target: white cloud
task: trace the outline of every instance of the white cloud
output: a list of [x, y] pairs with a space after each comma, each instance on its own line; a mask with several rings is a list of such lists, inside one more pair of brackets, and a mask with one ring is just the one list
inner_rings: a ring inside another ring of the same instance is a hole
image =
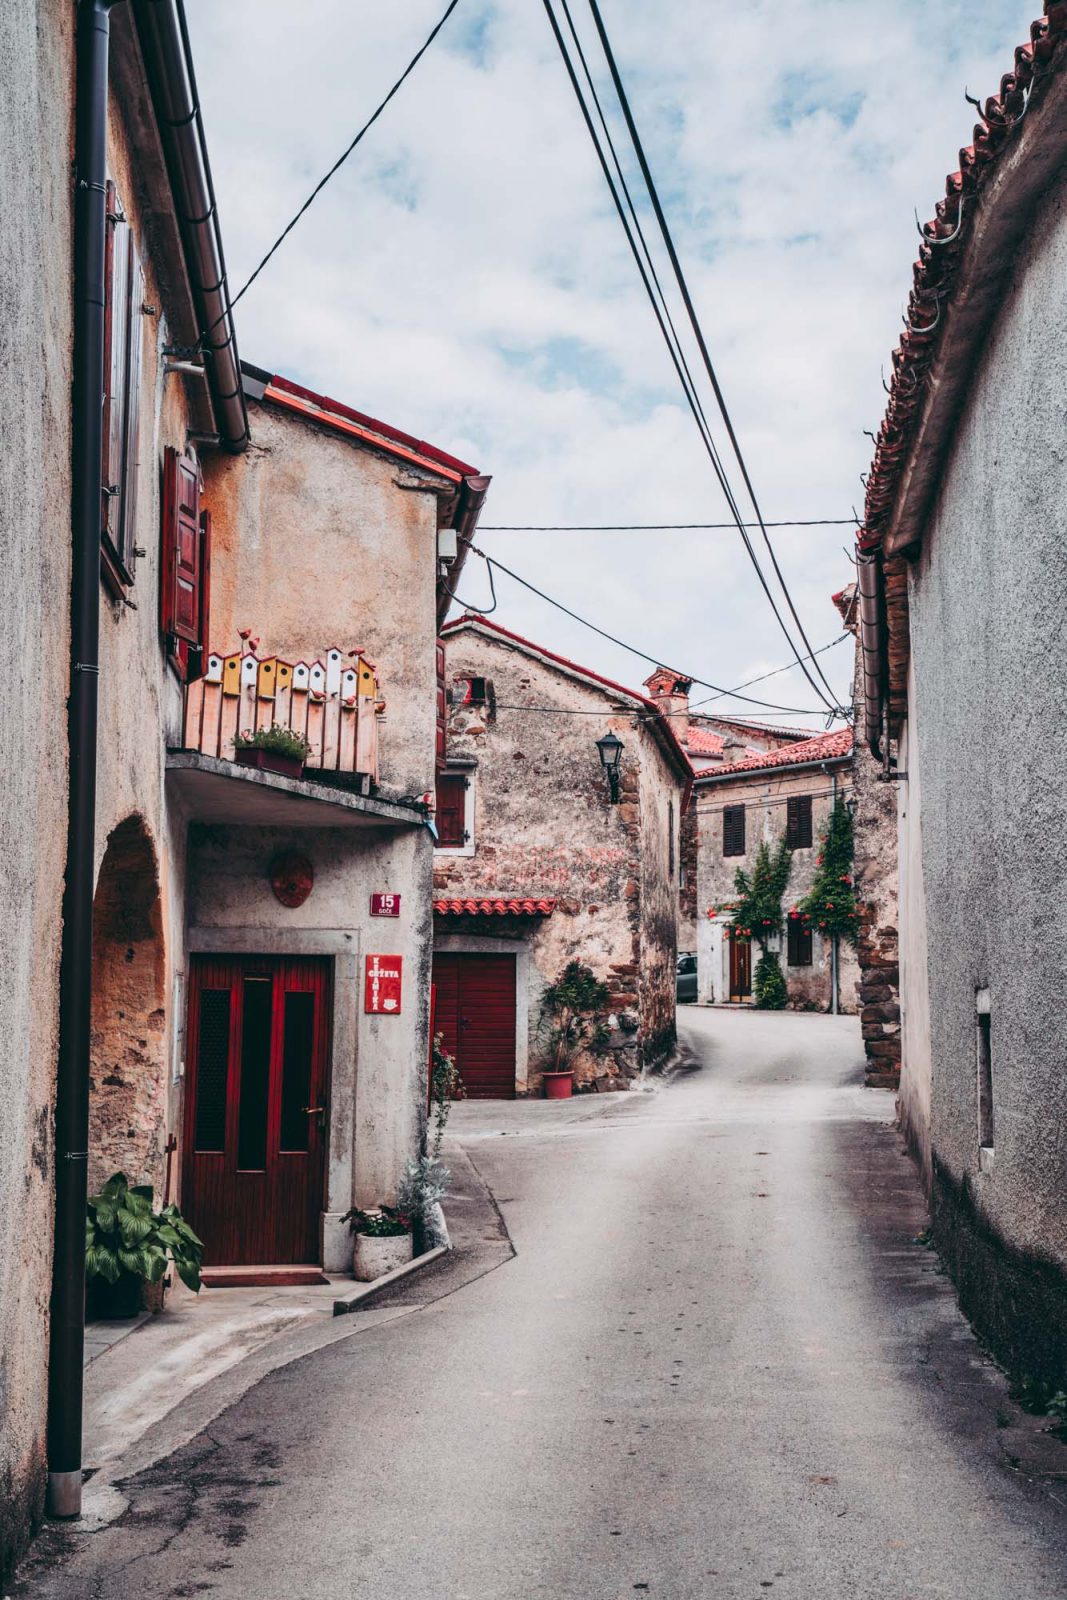
[[[456, 452], [495, 476], [486, 522], [723, 521], [727, 513], [652, 320], [540, 6], [464, 0], [430, 52], [237, 309], [241, 353]], [[962, 92], [992, 93], [1035, 9], [1011, 1], [799, 0], [674, 0], [669, 6], [610, 0], [605, 15], [765, 514], [769, 518], [849, 515], [884, 400], [878, 375], [896, 341], [915, 248], [914, 206], [927, 217], [974, 123]], [[233, 288], [237, 287], [382, 95], [440, 14], [442, 0], [373, 7], [348, 0], [308, 0], [296, 11], [273, 0], [186, 0]], [[789, 657], [735, 533], [609, 534], [484, 534], [482, 546], [603, 627], [698, 676], [733, 684]], [[849, 578], [846, 528], [783, 531], [775, 544], [811, 641], [820, 646], [840, 630], [828, 596]], [[645, 677], [643, 665], [504, 579], [498, 619], [626, 682]], [[810, 707], [813, 697], [796, 670], [768, 684], [766, 698]], [[844, 645], [827, 658], [832, 683], [846, 695], [851, 653]], [[487, 604], [484, 571], [469, 571], [462, 593]]]

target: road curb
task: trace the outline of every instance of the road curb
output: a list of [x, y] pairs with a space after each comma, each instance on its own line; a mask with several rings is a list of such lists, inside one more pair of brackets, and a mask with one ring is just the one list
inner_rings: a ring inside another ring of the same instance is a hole
[[414, 1274], [426, 1266], [446, 1255], [451, 1247], [447, 1245], [439, 1245], [356, 1290], [351, 1294], [335, 1299], [333, 1303], [333, 1317], [340, 1316], [363, 1309], [381, 1292]]

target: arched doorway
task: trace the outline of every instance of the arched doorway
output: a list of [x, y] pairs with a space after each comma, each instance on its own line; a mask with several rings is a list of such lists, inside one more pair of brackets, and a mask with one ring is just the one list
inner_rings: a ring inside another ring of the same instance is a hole
[[165, 1054], [165, 970], [158, 871], [154, 846], [143, 819], [134, 814], [109, 834], [94, 899], [90, 1070], [89, 1190], [93, 1194], [116, 1170], [125, 1172], [131, 1184], [152, 1184], [159, 1202], [164, 1182], [167, 1081]]

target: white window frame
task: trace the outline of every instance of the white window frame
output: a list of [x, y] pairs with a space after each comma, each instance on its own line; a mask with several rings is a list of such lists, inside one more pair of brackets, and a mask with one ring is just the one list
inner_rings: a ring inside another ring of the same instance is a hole
[[461, 846], [442, 844], [435, 841], [434, 856], [464, 857], [474, 857], [476, 850], [475, 819], [476, 815], [475, 792], [475, 769], [446, 766], [438, 776], [445, 777], [461, 777], [466, 779], [464, 817], [464, 830], [467, 835], [467, 842]]

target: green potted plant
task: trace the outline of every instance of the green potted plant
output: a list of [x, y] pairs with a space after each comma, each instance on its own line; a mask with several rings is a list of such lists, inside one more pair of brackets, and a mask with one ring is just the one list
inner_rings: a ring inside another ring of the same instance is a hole
[[544, 1053], [543, 1081], [545, 1098], [566, 1098], [572, 1095], [574, 1072], [577, 1060], [583, 1052], [593, 1056], [601, 1055], [606, 1047], [608, 1031], [603, 1015], [608, 1006], [610, 997], [607, 985], [596, 978], [590, 967], [578, 960], [572, 960], [563, 969], [556, 981], [544, 990], [541, 1000], [540, 1036]]
[[171, 1261], [186, 1286], [199, 1293], [203, 1244], [172, 1203], [157, 1213], [152, 1210], [152, 1189], [147, 1186], [130, 1186], [124, 1173], [118, 1172], [87, 1203], [86, 1242], [87, 1313], [104, 1321], [135, 1317], [143, 1307], [146, 1286], [159, 1285]]
[[301, 777], [311, 747], [309, 741], [302, 735], [282, 725], [275, 724], [268, 728], [247, 730], [236, 735], [234, 742], [235, 760], [239, 764], [295, 778]]
[[394, 1207], [383, 1206], [377, 1209], [352, 1208], [342, 1219], [350, 1224], [355, 1237], [353, 1259], [354, 1275], [360, 1282], [370, 1282], [411, 1260], [413, 1254], [412, 1217]]

